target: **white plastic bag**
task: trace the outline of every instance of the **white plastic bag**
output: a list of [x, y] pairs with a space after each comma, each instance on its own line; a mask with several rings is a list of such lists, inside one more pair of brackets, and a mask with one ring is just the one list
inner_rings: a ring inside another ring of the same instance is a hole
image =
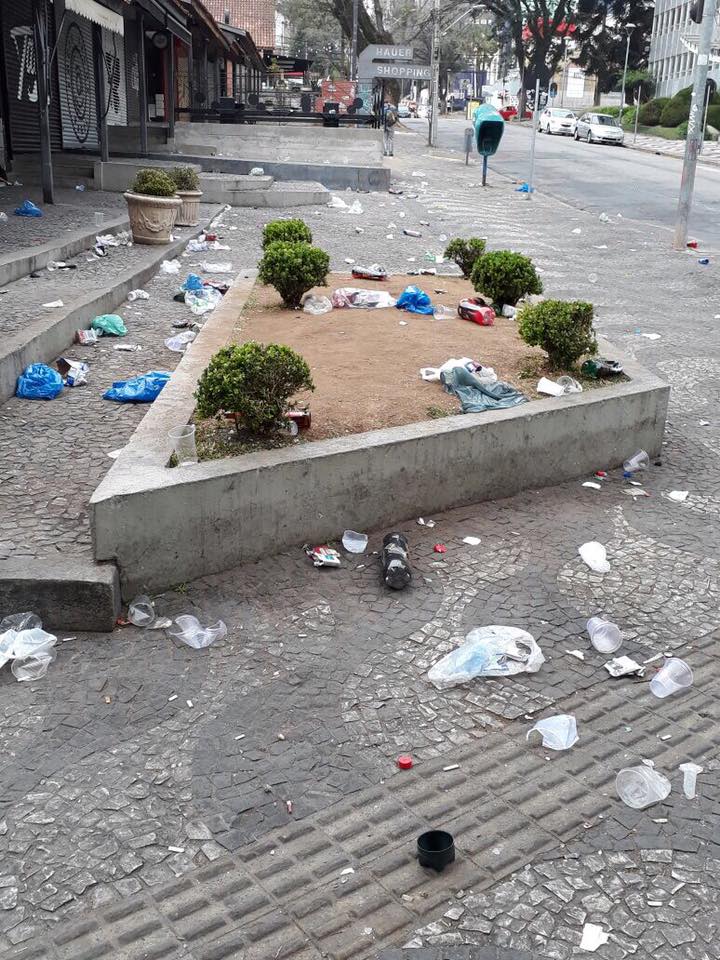
[[233, 269], [231, 262], [210, 262], [204, 261], [200, 264], [204, 273], [231, 273]]
[[197, 335], [195, 331], [191, 330], [187, 330], [163, 341], [165, 346], [174, 352], [184, 353], [189, 344], [193, 342]]
[[556, 751], [568, 750], [578, 741], [578, 737], [575, 717], [571, 715], [555, 715], [538, 721], [527, 733], [526, 739], [530, 738], [537, 731], [542, 737], [542, 746]]
[[582, 559], [593, 572], [604, 574], [610, 572], [610, 565], [607, 559], [607, 555], [605, 547], [597, 541], [591, 541], [585, 543], [578, 548], [578, 552]]
[[222, 295], [216, 288], [207, 286], [198, 293], [191, 291], [186, 291], [185, 296], [185, 302], [190, 308], [192, 313], [197, 316], [202, 315], [215, 309], [222, 299]]
[[537, 672], [545, 659], [539, 646], [531, 634], [518, 628], [499, 625], [476, 628], [468, 633], [463, 644], [437, 662], [428, 672], [428, 679], [437, 689], [444, 689], [473, 679], [478, 676], [491, 677], [509, 676], [524, 672]]
[[174, 259], [172, 260], [167, 260], [163, 261], [160, 268], [160, 272], [163, 274], [178, 274], [182, 265], [178, 259]]
[[347, 209], [347, 205], [343, 199], [337, 196], [333, 195], [328, 202], [327, 206], [333, 209]]
[[313, 315], [320, 315], [329, 312], [333, 309], [332, 303], [329, 298], [322, 296], [307, 295], [303, 303], [303, 312]]
[[224, 639], [227, 635], [227, 628], [224, 622], [220, 620], [212, 626], [202, 627], [198, 619], [191, 615], [181, 615], [174, 620], [175, 627], [168, 630], [169, 634], [195, 649], [204, 649], [219, 639]]

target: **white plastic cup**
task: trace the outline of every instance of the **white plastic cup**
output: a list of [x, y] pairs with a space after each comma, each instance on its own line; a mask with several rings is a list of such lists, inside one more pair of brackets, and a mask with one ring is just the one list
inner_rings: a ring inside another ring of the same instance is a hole
[[350, 553], [359, 554], [363, 553], [367, 547], [368, 541], [367, 535], [351, 530], [345, 530], [342, 540], [343, 547]]
[[105, 214], [101, 211], [95, 211], [94, 216], [95, 226], [100, 227], [104, 225]]
[[600, 617], [592, 617], [587, 622], [587, 630], [592, 644], [600, 653], [607, 654], [615, 652], [622, 644], [622, 636], [620, 630], [617, 625]]
[[642, 809], [667, 798], [671, 790], [671, 784], [667, 779], [652, 768], [645, 765], [640, 765], [635, 767], [621, 769], [616, 776], [616, 789], [619, 796], [626, 805], [634, 809]]
[[196, 464], [198, 460], [195, 436], [196, 428], [194, 424], [188, 424], [173, 428], [168, 432], [168, 436], [173, 444], [174, 452], [180, 467], [192, 464]]
[[649, 465], [649, 455], [643, 450], [641, 450], [625, 461], [623, 465], [625, 473], [632, 474], [648, 469]]
[[693, 672], [689, 665], [684, 661], [678, 658], [668, 658], [650, 682], [650, 690], [657, 698], [665, 698], [690, 687], [693, 682]]

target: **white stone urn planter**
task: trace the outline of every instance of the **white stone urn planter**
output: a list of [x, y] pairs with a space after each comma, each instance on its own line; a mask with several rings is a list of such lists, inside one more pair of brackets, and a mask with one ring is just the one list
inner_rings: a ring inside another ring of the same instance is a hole
[[200, 218], [200, 200], [202, 196], [202, 191], [196, 190], [179, 190], [175, 191], [182, 201], [182, 205], [178, 214], [176, 222], [177, 226], [183, 226], [194, 227], [198, 225]]
[[171, 240], [171, 233], [176, 221], [183, 202], [179, 196], [167, 197], [160, 197], [126, 192], [124, 196], [127, 202], [129, 219], [134, 242], [141, 244], [154, 245], [168, 244]]

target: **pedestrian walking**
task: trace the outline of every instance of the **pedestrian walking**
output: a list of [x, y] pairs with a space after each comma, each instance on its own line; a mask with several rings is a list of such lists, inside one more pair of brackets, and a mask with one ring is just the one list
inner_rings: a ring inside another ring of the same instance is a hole
[[394, 156], [394, 128], [398, 120], [398, 115], [397, 110], [394, 104], [389, 103], [385, 105], [384, 110], [383, 136], [384, 152], [384, 156]]

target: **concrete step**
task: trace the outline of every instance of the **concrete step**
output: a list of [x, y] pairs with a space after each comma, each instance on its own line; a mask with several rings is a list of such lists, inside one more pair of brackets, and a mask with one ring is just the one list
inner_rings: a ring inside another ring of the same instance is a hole
[[93, 166], [93, 189], [115, 192], [125, 192], [135, 177], [139, 169], [150, 167], [164, 169], [168, 169], [180, 165], [192, 167], [196, 172], [201, 173], [201, 165], [191, 161], [153, 158], [129, 158], [113, 159], [107, 162], [96, 159]]
[[279, 183], [273, 183], [269, 189], [255, 191], [243, 189], [233, 194], [233, 198], [230, 202], [232, 206], [241, 207], [272, 208], [277, 209], [304, 206], [322, 206], [328, 203], [330, 195], [329, 190], [320, 183], [309, 181], [288, 181]]
[[245, 205], [236, 201], [236, 196], [245, 193], [251, 193], [255, 194], [268, 190], [273, 186], [274, 178], [270, 176], [261, 176], [239, 175], [220, 173], [201, 173], [200, 178], [200, 188], [203, 193], [203, 201], [229, 204], [235, 206]]

